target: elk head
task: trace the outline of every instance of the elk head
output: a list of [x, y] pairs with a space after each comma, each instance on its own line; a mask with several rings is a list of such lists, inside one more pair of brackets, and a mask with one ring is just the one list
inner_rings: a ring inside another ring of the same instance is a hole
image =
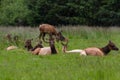
[[31, 44], [31, 41], [34, 39], [29, 39], [25, 41], [25, 46], [23, 47], [27, 48], [28, 52], [29, 51], [33, 48]]
[[56, 36], [56, 40], [57, 42], [61, 41], [61, 44], [65, 44], [62, 42], [66, 42], [66, 46], [68, 43], [68, 39], [63, 36], [61, 32], [63, 32], [61, 31], [59, 32], [58, 32]]
[[115, 44], [113, 42], [109, 41], [108, 46], [111, 50], [114, 50], [118, 51], [120, 49], [118, 48], [117, 48]]

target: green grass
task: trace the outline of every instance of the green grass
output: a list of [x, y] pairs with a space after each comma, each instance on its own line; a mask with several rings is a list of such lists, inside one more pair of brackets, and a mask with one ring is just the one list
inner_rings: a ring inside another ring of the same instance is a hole
[[[108, 55], [103, 57], [89, 56], [81, 56], [78, 54], [66, 54], [61, 51], [61, 47], [62, 47], [60, 43], [56, 43], [56, 48], [58, 49], [59, 53], [56, 55], [51, 55], [41, 56], [33, 55], [25, 49], [24, 48], [24, 40], [29, 38], [33, 38], [34, 39], [33, 44], [34, 46], [38, 40], [39, 39], [35, 39], [39, 34], [38, 28], [34, 28], [26, 27], [25, 28], [21, 27], [14, 27], [16, 28], [11, 27], [5, 28], [7, 27], [0, 27], [0, 37], [1, 35], [0, 42], [0, 80], [119, 80], [120, 71], [120, 63], [119, 65], [120, 59], [120, 51], [111, 51]], [[119, 48], [120, 44], [119, 42], [120, 38], [120, 28], [116, 27], [104, 28], [93, 28], [85, 26], [79, 27], [81, 26], [74, 26], [69, 28], [66, 26], [64, 26], [58, 29], [62, 30], [64, 35], [69, 38], [69, 41], [68, 50], [80, 48], [81, 49], [92, 46], [101, 47], [105, 46], [107, 44], [109, 40], [112, 40]], [[9, 43], [4, 37], [7, 33], [11, 33], [14, 35], [19, 35], [20, 39], [19, 44], [17, 44], [19, 48], [15, 50], [7, 51], [6, 52], [6, 48], [10, 45], [17, 45], [13, 42], [14, 43]], [[46, 45], [48, 44], [43, 44]]]

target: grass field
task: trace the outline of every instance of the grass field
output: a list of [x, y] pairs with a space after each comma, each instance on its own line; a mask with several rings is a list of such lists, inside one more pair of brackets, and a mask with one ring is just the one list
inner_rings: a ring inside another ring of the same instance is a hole
[[[39, 32], [38, 28], [24, 27], [0, 27], [0, 76], [0, 80], [119, 80], [120, 70], [120, 51], [111, 51], [108, 55], [103, 57], [89, 56], [80, 56], [78, 52], [78, 54], [66, 54], [61, 51], [62, 47], [60, 43], [56, 43], [56, 48], [58, 49], [59, 53], [55, 55], [51, 55], [41, 56], [33, 55], [24, 48], [24, 41], [27, 39], [33, 38], [34, 39], [32, 44], [35, 45], [38, 41], [38, 39], [36, 38], [39, 34]], [[75, 49], [83, 49], [85, 48], [94, 46], [99, 47], [104, 47], [108, 42], [110, 40], [114, 42], [119, 49], [120, 45], [120, 28], [118, 27], [111, 27], [107, 28], [97, 27], [77, 26], [70, 26], [68, 29], [68, 26], [63, 26], [57, 29], [62, 30], [64, 35], [68, 38], [69, 38], [68, 50]], [[16, 43], [11, 43], [6, 40], [5, 36], [7, 33], [11, 33], [13, 35], [18, 35], [20, 40]], [[9, 51], [6, 51], [6, 48], [10, 45], [15, 45], [19, 47], [18, 49]], [[47, 46], [49, 45], [45, 44], [43, 45]]]

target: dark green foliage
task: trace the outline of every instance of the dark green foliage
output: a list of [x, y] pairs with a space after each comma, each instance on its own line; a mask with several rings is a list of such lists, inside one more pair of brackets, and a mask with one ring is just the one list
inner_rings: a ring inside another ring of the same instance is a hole
[[27, 19], [29, 14], [29, 10], [28, 10], [26, 5], [24, 1], [25, 0], [3, 0], [1, 1], [1, 5], [0, 8], [1, 6], [0, 11], [0, 24], [5, 25], [27, 25], [27, 21], [29, 21]]
[[3, 0], [1, 1], [0, 2], [0, 24], [3, 25], [29, 25], [34, 26], [38, 25], [42, 23], [47, 23], [55, 25], [69, 25], [67, 24], [76, 25], [90, 25], [107, 26], [119, 26], [120, 24], [120, 8], [119, 10], [120, 5], [120, 1], [118, 0], [81, 0]]

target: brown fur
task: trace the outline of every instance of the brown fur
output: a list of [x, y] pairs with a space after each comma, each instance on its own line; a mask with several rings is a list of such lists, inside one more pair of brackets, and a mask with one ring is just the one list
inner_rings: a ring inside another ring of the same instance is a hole
[[90, 47], [92, 48], [87, 48], [83, 51], [85, 51], [87, 55], [99, 56], [103, 56], [104, 54], [100, 49], [95, 47]]
[[[60, 39], [61, 43], [62, 44], [67, 45], [68, 43], [68, 38], [65, 38], [60, 31], [59, 33], [58, 31], [57, 38], [56, 38], [58, 42]], [[65, 42], [66, 42], [66, 44], [62, 43]]]
[[23, 47], [27, 48], [28, 51], [31, 51], [33, 48], [31, 44], [31, 41], [34, 39], [29, 39], [25, 41], [25, 46]]
[[51, 52], [52, 54], [56, 54], [57, 52], [57, 51], [54, 44], [54, 42], [55, 44], [54, 39], [51, 38], [50, 41], [49, 46], [50, 44]]
[[46, 34], [52, 35], [56, 36], [57, 34], [56, 28], [53, 26], [49, 24], [42, 24], [39, 26], [40, 36], [39, 34], [39, 39], [41, 39], [41, 36], [44, 42], [48, 42], [46, 41], [45, 40], [44, 38]]
[[39, 33], [39, 38], [41, 41], [41, 37], [43, 41], [48, 43], [48, 41], [44, 41], [46, 40], [44, 38], [47, 33], [49, 35], [49, 37], [53, 37], [54, 36], [55, 37], [57, 42], [61, 41], [66, 42], [66, 45], [68, 43], [68, 39], [63, 36], [61, 32], [57, 32], [56, 28], [52, 25], [48, 24], [41, 24], [39, 27], [40, 35]]
[[101, 56], [106, 55], [112, 50], [117, 50], [115, 51], [119, 50], [113, 42], [109, 41], [109, 42], [105, 47], [99, 48], [94, 47], [90, 48], [86, 48], [85, 51], [87, 55]]

